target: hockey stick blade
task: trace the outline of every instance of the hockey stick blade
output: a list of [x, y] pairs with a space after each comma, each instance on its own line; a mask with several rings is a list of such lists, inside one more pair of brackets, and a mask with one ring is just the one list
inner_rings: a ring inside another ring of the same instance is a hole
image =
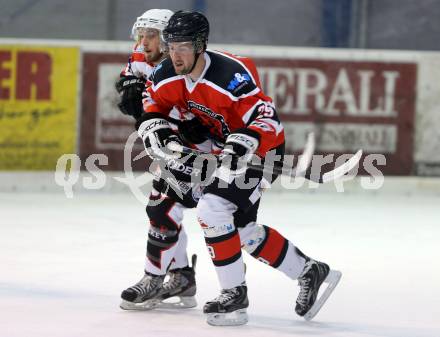
[[341, 279], [342, 273], [339, 271], [334, 270], [330, 270], [328, 275], [324, 282], [328, 284], [327, 287], [322, 294], [316, 301], [310, 310], [304, 315], [304, 319], [308, 321], [312, 320], [320, 310], [334, 290]]
[[357, 166], [360, 160], [363, 153], [363, 151], [362, 150], [358, 150], [350, 159], [343, 164], [331, 171], [327, 172], [323, 174], [321, 179], [323, 184], [324, 183], [325, 183], [336, 180], [350, 172], [351, 170]]

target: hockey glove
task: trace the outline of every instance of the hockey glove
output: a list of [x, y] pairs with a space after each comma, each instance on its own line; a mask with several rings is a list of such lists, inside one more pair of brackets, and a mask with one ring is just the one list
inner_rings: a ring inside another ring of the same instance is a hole
[[220, 165], [229, 169], [237, 174], [241, 174], [246, 168], [247, 161], [250, 161], [258, 148], [260, 136], [257, 132], [247, 128], [243, 128], [235, 131], [227, 137], [224, 148], [219, 155]]
[[198, 119], [194, 117], [193, 119], [189, 120], [185, 120], [179, 123], [178, 129], [180, 137], [186, 142], [193, 144], [198, 144], [202, 143], [208, 139], [209, 130]]
[[179, 156], [168, 149], [167, 145], [173, 142], [182, 145], [181, 141], [175, 132], [171, 128], [167, 120], [159, 113], [146, 113], [141, 116], [141, 118], [137, 121], [136, 126], [139, 135], [142, 139], [147, 153], [152, 159], [157, 159], [168, 160]]
[[137, 119], [141, 116], [143, 112], [142, 97], [142, 93], [145, 88], [145, 80], [134, 76], [124, 76], [117, 81], [115, 85], [117, 92], [121, 94], [121, 100], [119, 104], [118, 102], [118, 107], [122, 113], [132, 116]]

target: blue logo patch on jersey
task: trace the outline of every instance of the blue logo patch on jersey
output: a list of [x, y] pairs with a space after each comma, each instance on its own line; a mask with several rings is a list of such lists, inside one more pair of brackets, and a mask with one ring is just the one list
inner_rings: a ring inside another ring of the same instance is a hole
[[235, 89], [242, 84], [244, 85], [245, 84], [249, 81], [250, 81], [250, 77], [248, 74], [244, 73], [245, 74], [235, 73], [233, 78], [228, 85], [227, 89], [229, 90], [233, 90]]

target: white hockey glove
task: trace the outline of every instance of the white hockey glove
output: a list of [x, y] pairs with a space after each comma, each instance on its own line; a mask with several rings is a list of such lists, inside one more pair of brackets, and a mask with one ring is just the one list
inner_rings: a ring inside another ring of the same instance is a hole
[[142, 139], [147, 153], [152, 159], [158, 159], [167, 160], [181, 156], [174, 153], [167, 148], [167, 145], [173, 142], [182, 145], [181, 141], [175, 132], [171, 128], [167, 120], [159, 113], [145, 113], [136, 125], [139, 135]]
[[243, 128], [235, 131], [227, 137], [224, 148], [219, 155], [220, 165], [229, 169], [237, 174], [240, 174], [245, 171], [247, 162], [251, 161], [257, 149], [258, 149], [260, 136], [257, 132], [247, 128]]

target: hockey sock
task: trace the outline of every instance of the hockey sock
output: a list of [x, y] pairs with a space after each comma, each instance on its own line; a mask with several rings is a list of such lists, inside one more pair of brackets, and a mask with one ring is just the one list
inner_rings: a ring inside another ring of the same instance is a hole
[[285, 273], [289, 278], [296, 279], [300, 274], [304, 268], [306, 257], [302, 252], [276, 230], [267, 226], [263, 225], [264, 231], [264, 238], [260, 244], [249, 254], [260, 261], [269, 265]]

